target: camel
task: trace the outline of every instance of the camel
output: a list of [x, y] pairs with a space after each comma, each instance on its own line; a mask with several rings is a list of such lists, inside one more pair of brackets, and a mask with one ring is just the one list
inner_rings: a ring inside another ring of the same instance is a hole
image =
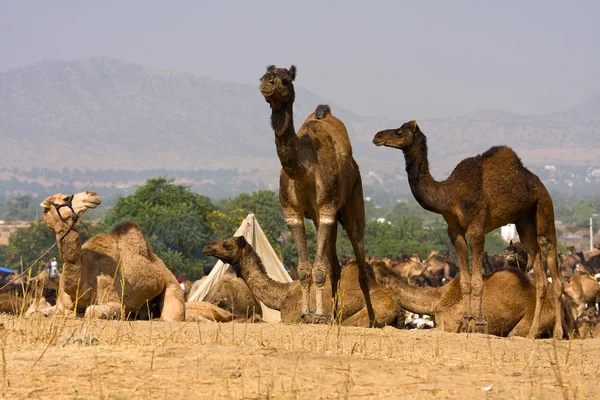
[[412, 254], [411, 256], [392, 265], [392, 269], [408, 280], [409, 282], [414, 284], [414, 278], [422, 275], [425, 271], [428, 265], [421, 261], [418, 254]]
[[244, 280], [236, 276], [235, 272], [232, 270], [218, 280], [207, 294], [203, 301], [211, 303], [234, 314], [239, 314], [251, 319], [255, 314], [259, 317], [262, 317], [262, 309], [259, 302], [255, 297], [250, 289]]
[[[487, 333], [498, 336], [528, 336], [534, 318], [536, 289], [524, 272], [515, 268], [499, 269], [483, 278], [484, 286], [482, 306], [486, 316], [487, 324]], [[463, 322], [461, 317], [463, 312], [462, 303], [461, 276], [457, 276], [445, 285], [437, 288], [428, 287], [418, 288], [409, 284], [406, 279], [387, 267], [383, 261], [375, 261], [372, 265], [377, 282], [392, 290], [395, 299], [401, 307], [408, 311], [419, 314], [427, 314], [435, 317], [436, 326], [447, 332], [460, 332]], [[543, 304], [539, 328], [539, 335], [549, 335], [553, 332], [555, 315], [553, 304], [550, 299], [546, 297]], [[561, 325], [565, 315], [561, 307]]]
[[[554, 336], [562, 339], [561, 310], [562, 283], [557, 263], [556, 236], [552, 198], [538, 177], [526, 168], [513, 150], [505, 146], [494, 146], [484, 153], [461, 161], [445, 181], [437, 182], [431, 176], [427, 154], [427, 139], [414, 120], [403, 124], [399, 129], [390, 129], [378, 132], [373, 139], [375, 145], [401, 149], [404, 154], [410, 188], [415, 198], [423, 208], [442, 215], [448, 225], [448, 234], [457, 255], [461, 279], [461, 290], [463, 302], [463, 330], [468, 330], [470, 321], [475, 319], [475, 331], [484, 331], [485, 320], [482, 299], [484, 287], [482, 268], [485, 234], [509, 223], [515, 223], [522, 243], [532, 257], [536, 283], [536, 308], [528, 337], [534, 338], [539, 334], [540, 320], [548, 283], [542, 261], [542, 255], [546, 258], [552, 281], [552, 297], [555, 313]], [[475, 315], [471, 305], [471, 293], [475, 299]], [[471, 271], [469, 267], [469, 248], [472, 256]]]
[[[298, 276], [302, 288], [301, 313], [307, 317], [310, 312], [310, 295], [312, 281], [316, 287], [316, 318], [324, 320], [323, 286], [330, 268], [331, 292], [334, 300], [341, 273], [341, 267], [336, 253], [337, 221], [341, 223], [352, 245], [359, 269], [359, 281], [365, 300], [371, 324], [375, 324], [373, 309], [369, 295], [369, 278], [366, 270], [364, 244], [365, 216], [362, 183], [359, 168], [352, 155], [352, 149], [347, 131], [342, 121], [333, 116], [329, 105], [319, 105], [307, 119], [296, 134], [293, 119], [293, 107], [295, 96], [293, 82], [296, 76], [296, 67], [280, 68], [270, 65], [261, 79], [260, 91], [272, 110], [271, 122], [275, 135], [276, 150], [282, 166], [280, 177], [280, 198], [285, 222], [295, 240], [298, 256]], [[309, 264], [304, 218], [312, 219], [317, 232], [317, 246], [314, 266]], [[334, 303], [333, 313], [334, 319], [337, 308]], [[325, 256], [330, 264], [328, 269]]]
[[[297, 281], [286, 283], [277, 282], [268, 276], [260, 257], [242, 235], [225, 240], [208, 243], [202, 251], [206, 256], [215, 256], [224, 262], [232, 265], [236, 272], [246, 283], [256, 297], [268, 307], [281, 312], [281, 322], [286, 323], [293, 323], [303, 321], [300, 312], [304, 304], [300, 301], [304, 294], [301, 283]], [[371, 319], [365, 305], [362, 289], [357, 283], [359, 272], [358, 262], [354, 261], [342, 269], [338, 293], [337, 291], [339, 310], [338, 318], [343, 326], [371, 326]], [[379, 324], [402, 327], [404, 322], [404, 313], [393, 298], [390, 291], [372, 280], [369, 282], [375, 315]], [[331, 312], [332, 303], [327, 302], [324, 306], [324, 312]], [[310, 305], [314, 306], [316, 302], [316, 294], [312, 291]], [[332, 295], [328, 286], [324, 288], [325, 294]]]
[[[187, 321], [191, 320], [194, 321], [229, 322], [237, 320], [243, 321], [247, 320], [246, 316], [231, 312], [212, 303], [202, 301], [204, 302], [190, 302], [186, 303], [185, 314], [185, 320]], [[260, 317], [253, 315], [253, 322], [259, 322], [261, 321]]]
[[600, 294], [600, 285], [597, 280], [585, 272], [570, 279], [568, 284], [565, 285], [564, 292], [570, 297], [577, 306], [577, 317], [581, 316], [586, 307], [596, 309], [597, 296]]
[[505, 264], [505, 260], [504, 255], [501, 254], [490, 256], [485, 251], [482, 261], [483, 274], [489, 274], [499, 269], [504, 268]]
[[424, 273], [423, 276], [433, 283], [431, 286], [441, 286], [452, 279], [456, 274], [456, 265], [452, 257], [448, 254], [441, 257], [437, 256], [429, 258], [423, 263], [426, 264], [427, 268]]
[[163, 321], [183, 321], [185, 310], [183, 293], [176, 278], [160, 259], [155, 255], [138, 225], [132, 222], [125, 222], [115, 226], [110, 233], [96, 235], [81, 246], [76, 223], [86, 210], [96, 208], [101, 202], [99, 195], [89, 190], [72, 195], [56, 194], [45, 199], [41, 204], [43, 208], [43, 220], [50, 229], [54, 231], [58, 239], [64, 235], [58, 246], [63, 263], [62, 280], [63, 293], [60, 302], [62, 308], [79, 312], [85, 312], [86, 317], [112, 318], [116, 316], [134, 314], [147, 310], [152, 302], [157, 304]]
[[507, 267], [517, 268], [527, 273], [528, 255], [526, 250], [520, 242], [514, 242], [510, 241], [509, 245], [504, 249], [502, 254], [504, 257]]

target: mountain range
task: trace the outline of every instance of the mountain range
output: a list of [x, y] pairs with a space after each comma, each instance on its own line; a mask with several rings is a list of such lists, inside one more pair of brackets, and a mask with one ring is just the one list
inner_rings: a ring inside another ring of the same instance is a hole
[[[108, 58], [94, 58], [77, 61], [50, 61], [0, 72], [0, 147], [2, 151], [1, 167], [25, 170], [33, 168], [71, 168], [144, 170], [162, 168], [173, 170], [236, 168], [242, 172], [255, 171], [261, 179], [275, 182], [279, 169], [269, 117], [270, 111], [258, 89], [258, 81], [247, 85], [223, 82], [178, 71], [153, 69]], [[495, 144], [507, 144], [517, 151], [526, 165], [563, 164], [589, 165], [597, 162], [600, 134], [600, 93], [571, 108], [542, 115], [519, 115], [500, 111], [479, 110], [458, 117], [418, 120], [419, 125], [428, 138], [430, 161], [436, 178], [442, 179], [460, 159], [480, 153]], [[346, 124], [352, 141], [355, 157], [362, 169], [379, 173], [404, 170], [404, 161], [400, 151], [376, 148], [370, 140], [379, 129], [398, 127], [412, 117], [400, 115], [391, 118], [362, 116], [344, 109], [304, 88], [298, 86], [295, 107], [295, 120], [297, 128], [318, 104], [329, 103], [333, 113]], [[257, 79], [264, 71], [256, 71]]]

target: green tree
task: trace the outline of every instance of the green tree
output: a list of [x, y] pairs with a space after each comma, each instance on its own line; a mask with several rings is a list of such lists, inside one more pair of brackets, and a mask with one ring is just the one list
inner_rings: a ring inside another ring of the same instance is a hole
[[145, 185], [139, 187], [133, 195], [119, 198], [109, 214], [101, 224], [101, 230], [108, 233], [114, 225], [129, 220], [139, 224], [156, 253], [176, 275], [185, 274], [188, 278], [193, 279], [201, 276], [204, 262], [206, 258], [201, 252], [207, 242], [213, 239], [214, 233], [210, 225], [209, 216], [216, 208], [208, 198], [199, 194], [192, 192], [188, 186], [175, 184], [172, 179], [160, 177], [149, 179]]
[[282, 233], [287, 230], [282, 214], [282, 210], [279, 198], [276, 192], [268, 190], [262, 190], [249, 193], [242, 193], [231, 199], [226, 203], [225, 208], [226, 214], [230, 215], [234, 214], [238, 219], [241, 218], [234, 226], [234, 230], [238, 228], [240, 223], [246, 216], [249, 211], [253, 211], [262, 228], [271, 244], [279, 249], [278, 242]]
[[[0, 265], [4, 263], [6, 267], [13, 269], [19, 269], [21, 257], [23, 258], [23, 264], [26, 269], [29, 265], [34, 261], [44, 252], [54, 244], [56, 240], [56, 236], [54, 232], [48, 228], [44, 222], [40, 221], [36, 221], [26, 228], [20, 228], [14, 231], [9, 238], [9, 243], [0, 255], [5, 258], [0, 261]], [[77, 229], [81, 237], [81, 242], [83, 243], [95, 234], [96, 230], [91, 222], [80, 220], [77, 225]], [[53, 257], [60, 259], [57, 247], [55, 247], [43, 258], [44, 262]]]
[[35, 219], [35, 209], [32, 208], [32, 196], [28, 195], [21, 195], [9, 200], [6, 200], [4, 206], [4, 210], [2, 219], [9, 221], [26, 221]]

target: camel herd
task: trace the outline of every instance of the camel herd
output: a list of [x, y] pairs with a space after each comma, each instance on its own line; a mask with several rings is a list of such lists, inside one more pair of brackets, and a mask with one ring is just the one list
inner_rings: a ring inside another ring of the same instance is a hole
[[[431, 315], [439, 329], [452, 332], [487, 332], [494, 335], [561, 338], [574, 334], [584, 321], [590, 326], [596, 323], [596, 300], [600, 287], [593, 274], [600, 272], [600, 248], [593, 254], [578, 254], [573, 248], [567, 256], [558, 255], [552, 201], [540, 179], [528, 170], [514, 152], [505, 146], [494, 147], [480, 155], [462, 160], [445, 182], [435, 181], [428, 170], [427, 139], [414, 120], [398, 128], [381, 131], [374, 136], [373, 144], [402, 150], [411, 191], [422, 208], [442, 215], [448, 225], [448, 234], [456, 253], [456, 260], [433, 251], [423, 261], [416, 253], [402, 260], [365, 259], [365, 214], [361, 177], [344, 124], [333, 115], [329, 106], [320, 104], [296, 132], [293, 117], [295, 66], [288, 69], [269, 66], [261, 79], [260, 92], [270, 107], [277, 154], [282, 166], [279, 192], [284, 220], [294, 238], [298, 255], [297, 280], [286, 284], [270, 279], [259, 256], [242, 236], [208, 243], [203, 252], [233, 266], [231, 271], [214, 285], [204, 302], [185, 302], [183, 291], [174, 275], [153, 251], [138, 225], [129, 221], [116, 226], [110, 233], [95, 236], [82, 245], [76, 224], [86, 211], [102, 204], [96, 192], [87, 191], [71, 195], [56, 194], [41, 202], [44, 222], [56, 235], [63, 268], [55, 306], [44, 302], [43, 296], [17, 297], [12, 292], [0, 293], [0, 311], [33, 314], [77, 313], [87, 318], [160, 318], [166, 321], [201, 319], [221, 322], [239, 319], [261, 321], [261, 303], [281, 313], [282, 323], [336, 323], [352, 326], [404, 326], [406, 312]], [[516, 224], [521, 243], [510, 244], [499, 259], [484, 253], [485, 234], [508, 223]], [[349, 237], [356, 258], [342, 268], [336, 252], [338, 221]], [[318, 232], [314, 263], [310, 263], [304, 222], [310, 219]], [[34, 291], [41, 291], [40, 278], [29, 282]], [[535, 275], [528, 275], [528, 265]]]

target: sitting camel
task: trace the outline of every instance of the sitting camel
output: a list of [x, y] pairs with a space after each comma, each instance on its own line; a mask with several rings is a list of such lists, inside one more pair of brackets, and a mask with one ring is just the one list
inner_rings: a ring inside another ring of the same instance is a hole
[[249, 318], [256, 317], [262, 317], [262, 309], [259, 302], [254, 295], [244, 280], [238, 277], [233, 270], [229, 271], [216, 282], [204, 298], [203, 302], [211, 303], [233, 314]]
[[[497, 270], [493, 274], [484, 276], [483, 308], [487, 321], [487, 329], [489, 334], [500, 336], [527, 336], [534, 318], [536, 292], [535, 287], [523, 272], [514, 268]], [[426, 314], [435, 316], [436, 326], [447, 332], [457, 332], [461, 331], [462, 297], [459, 275], [444, 286], [437, 288], [416, 288], [408, 284], [405, 278], [386, 266], [383, 261], [376, 261], [371, 264], [377, 281], [393, 291], [395, 299], [401, 307], [408, 311], [419, 314]], [[554, 310], [552, 300], [547, 297], [543, 304], [540, 322], [540, 333], [549, 335], [553, 332], [554, 324]], [[562, 313], [568, 318], [568, 314]]]
[[160, 312], [161, 318], [166, 321], [180, 321], [184, 319], [185, 308], [183, 292], [176, 278], [160, 259], [155, 255], [138, 225], [132, 222], [125, 222], [115, 226], [111, 232], [94, 236], [82, 246], [76, 223], [86, 210], [96, 208], [101, 202], [96, 192], [86, 191], [72, 195], [56, 194], [45, 199], [41, 204], [43, 208], [43, 219], [47, 226], [54, 231], [58, 239], [64, 236], [58, 245], [63, 264], [62, 278], [63, 292], [60, 302], [61, 307], [101, 318], [112, 318], [116, 316], [142, 313], [156, 304]]
[[577, 317], [581, 316], [586, 307], [596, 309], [596, 301], [597, 297], [600, 293], [600, 285], [595, 278], [586, 273], [570, 278], [568, 285], [565, 285], [564, 292], [570, 297], [577, 306]]
[[[206, 255], [214, 256], [232, 265], [241, 278], [247, 283], [254, 295], [268, 307], [281, 312], [281, 321], [285, 323], [293, 323], [303, 320], [300, 316], [302, 293], [300, 281], [295, 281], [288, 283], [277, 282], [268, 276], [261, 259], [244, 237], [240, 236], [225, 240], [208, 243], [202, 252]], [[369, 327], [369, 318], [364, 299], [363, 293], [358, 281], [359, 270], [356, 261], [342, 269], [338, 293], [339, 317], [342, 325]], [[381, 324], [402, 327], [404, 319], [404, 313], [394, 299], [390, 291], [371, 280], [370, 285], [370, 293], [377, 321]], [[326, 314], [331, 316], [331, 302], [325, 302], [324, 306]], [[310, 301], [311, 307], [316, 306], [315, 294], [312, 290]], [[324, 285], [324, 296], [330, 296], [330, 285]]]
[[528, 254], [526, 250], [523, 245], [519, 242], [513, 243], [511, 240], [509, 244], [503, 251], [502, 254], [505, 260], [506, 266], [519, 269], [527, 273], [528, 258]]
[[391, 268], [399, 274], [405, 278], [411, 283], [414, 284], [414, 278], [422, 275], [425, 271], [428, 265], [421, 261], [417, 253], [412, 255], [402, 260], [395, 263], [390, 263]]
[[432, 286], [438, 287], [449, 281], [457, 275], [457, 267], [451, 255], [447, 254], [444, 256], [435, 256], [427, 259], [424, 263], [427, 267], [423, 275], [427, 279], [432, 282]]

